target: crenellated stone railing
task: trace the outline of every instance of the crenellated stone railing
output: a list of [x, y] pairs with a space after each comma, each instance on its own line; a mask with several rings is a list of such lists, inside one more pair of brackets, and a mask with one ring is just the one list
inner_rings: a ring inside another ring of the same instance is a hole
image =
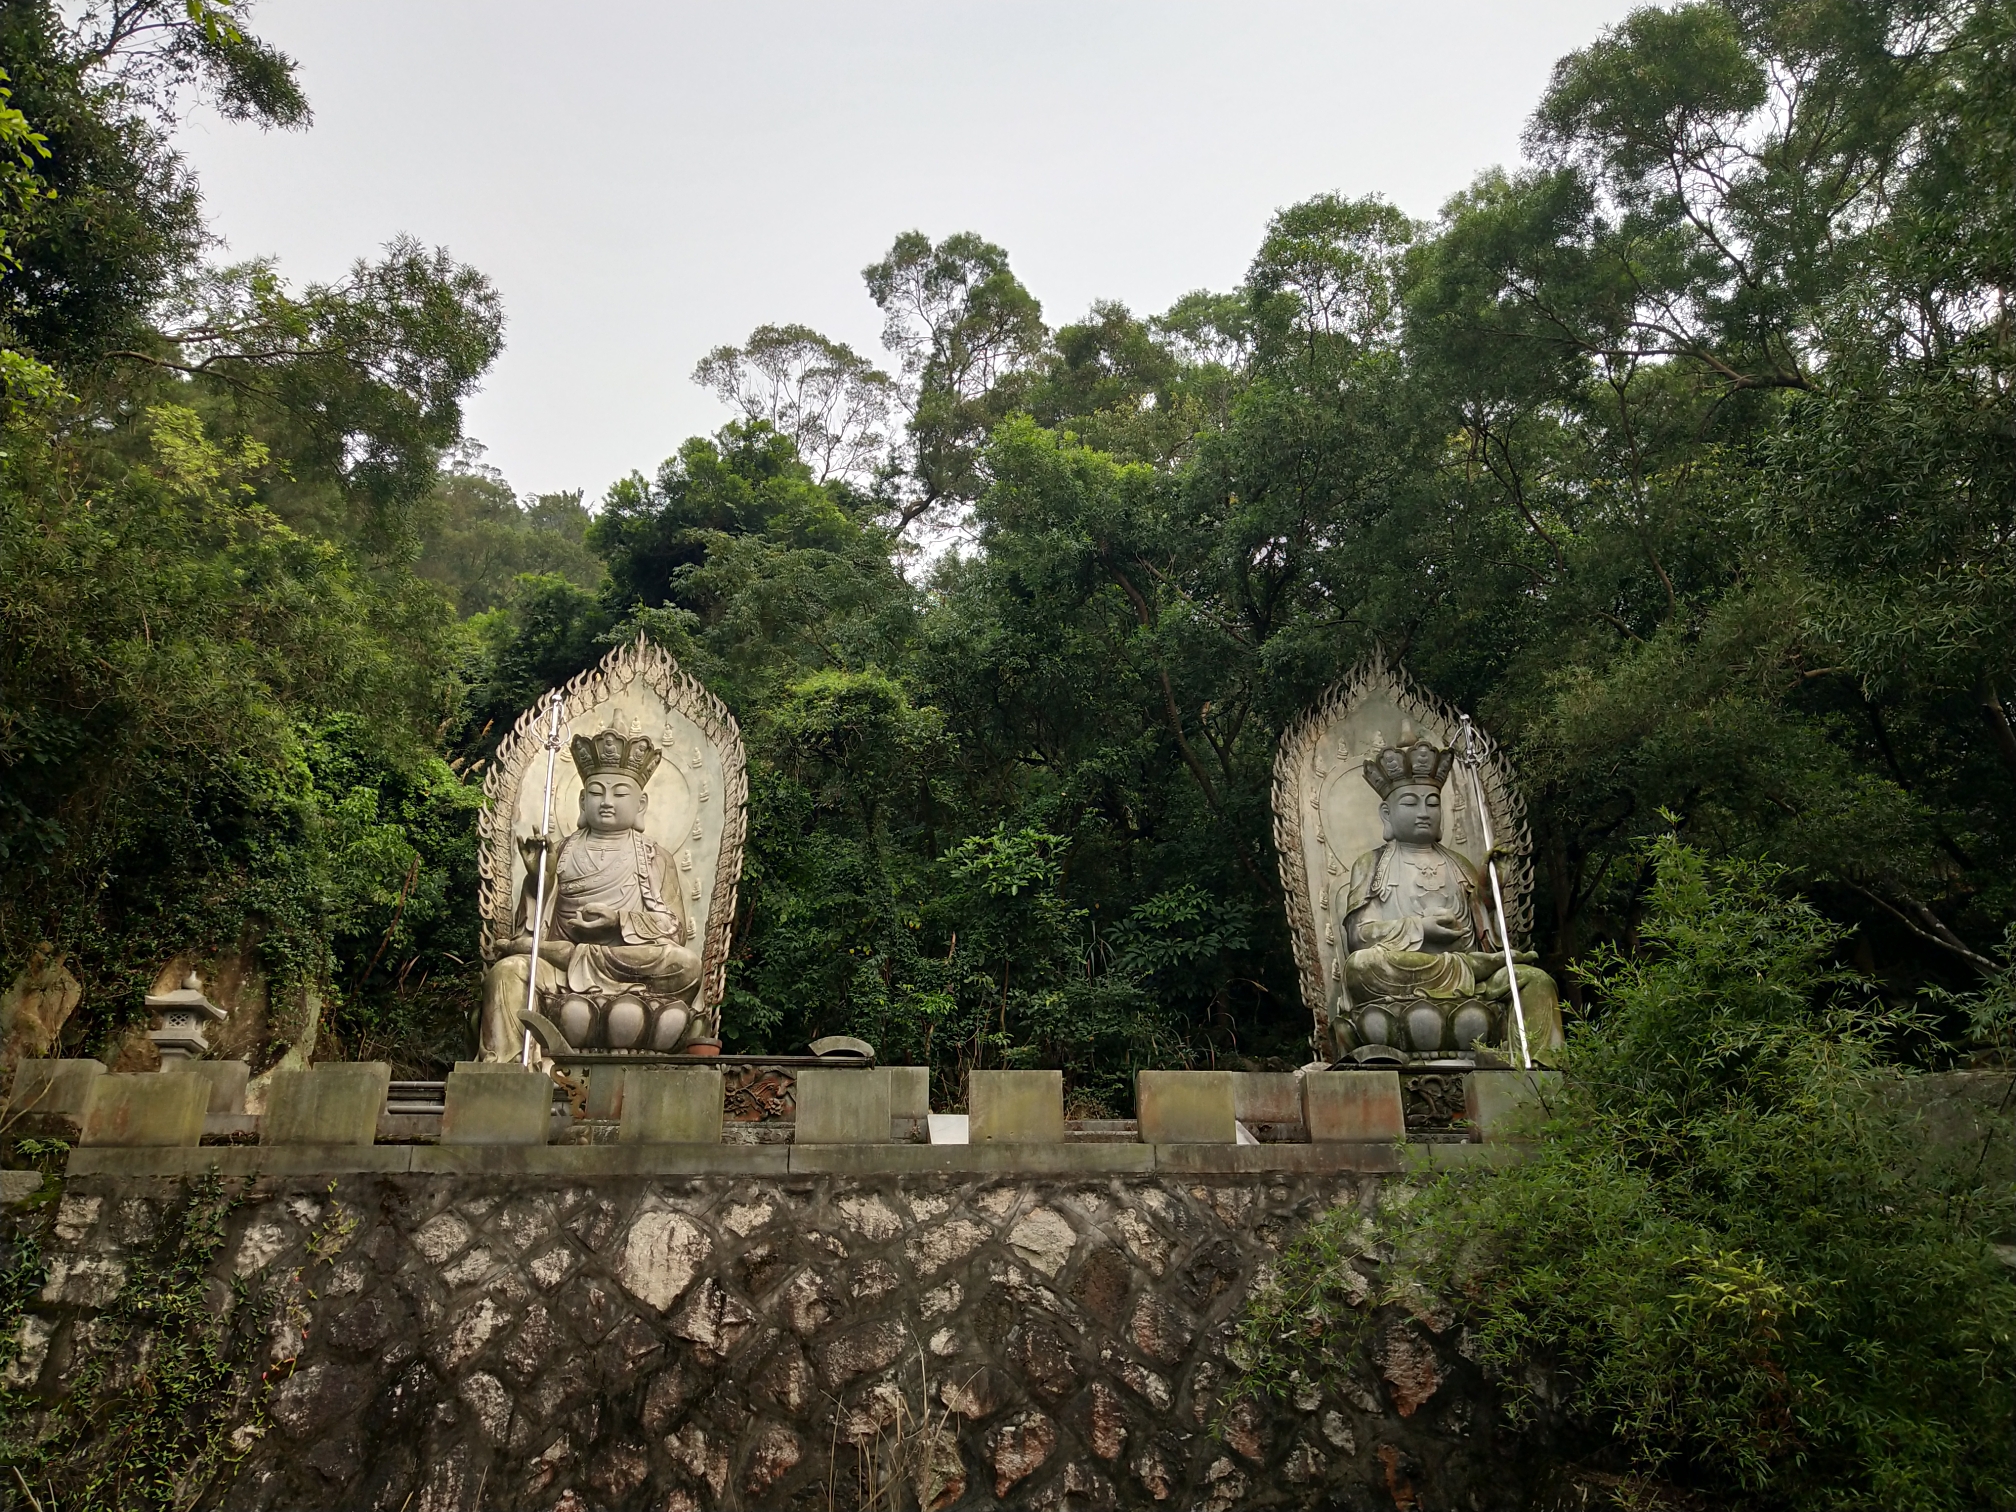
[[1222, 1071], [1145, 1071], [1138, 1074], [1136, 1120], [1066, 1121], [1060, 1072], [976, 1071], [969, 1077], [969, 1110], [950, 1119], [930, 1115], [924, 1068], [853, 1065], [794, 1067], [783, 1117], [757, 1127], [728, 1115], [725, 1090], [731, 1072], [704, 1064], [594, 1067], [582, 1085], [511, 1066], [464, 1062], [448, 1077], [435, 1113], [424, 1083], [393, 1086], [385, 1063], [329, 1063], [273, 1075], [262, 1113], [245, 1113], [243, 1064], [193, 1061], [161, 1074], [104, 1075], [96, 1062], [25, 1062], [12, 1110], [75, 1126], [74, 1174], [290, 1171], [452, 1173], [509, 1170], [561, 1174], [904, 1172], [1395, 1171], [1494, 1158], [1515, 1147], [1522, 1120], [1543, 1095], [1548, 1074], [1482, 1069], [1465, 1076], [1466, 1118], [1426, 1136], [1410, 1130], [1399, 1076], [1390, 1069], [1263, 1074]]

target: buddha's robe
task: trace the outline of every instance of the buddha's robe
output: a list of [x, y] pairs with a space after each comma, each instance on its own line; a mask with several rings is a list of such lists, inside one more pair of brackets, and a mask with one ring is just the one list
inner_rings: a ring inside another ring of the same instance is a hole
[[[1416, 846], [1390, 842], [1357, 858], [1347, 883], [1339, 889], [1336, 911], [1343, 923], [1350, 952], [1345, 961], [1346, 985], [1352, 1002], [1359, 1005], [1378, 1000], [1420, 997], [1455, 998], [1474, 996], [1478, 987], [1472, 954], [1490, 949], [1491, 935], [1482, 903], [1478, 876], [1464, 857], [1441, 844]], [[1431, 918], [1454, 918], [1459, 938], [1448, 942], [1427, 942], [1423, 925]]]
[[[1506, 1000], [1516, 974], [1532, 1050], [1537, 1056], [1563, 1044], [1558, 987], [1539, 967], [1521, 962], [1507, 971], [1487, 910], [1483, 880], [1467, 859], [1443, 845], [1413, 846], [1389, 842], [1357, 858], [1347, 883], [1338, 889], [1334, 906], [1350, 948], [1344, 962], [1343, 989], [1351, 1011], [1377, 1003], [1418, 998]], [[1424, 935], [1426, 919], [1454, 918], [1458, 936], [1454, 941], [1429, 943]]]
[[[691, 931], [679, 907], [677, 889], [667, 885], [668, 859], [664, 850], [635, 831], [609, 836], [581, 830], [567, 836], [557, 848], [549, 875], [537, 978], [538, 989], [614, 994], [638, 986], [664, 997], [685, 997], [700, 979], [701, 958], [686, 944]], [[482, 1059], [516, 1060], [523, 1040], [517, 1015], [526, 1005], [531, 923], [537, 880], [529, 873], [522, 884], [516, 916], [517, 936], [487, 972], [480, 1038]], [[600, 915], [592, 924], [584, 915]]]

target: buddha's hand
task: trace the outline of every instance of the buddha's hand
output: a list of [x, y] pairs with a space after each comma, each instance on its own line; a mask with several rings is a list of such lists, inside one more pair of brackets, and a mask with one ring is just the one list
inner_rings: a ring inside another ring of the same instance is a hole
[[[1484, 996], [1500, 999], [1510, 998], [1512, 976], [1503, 968], [1503, 954], [1482, 958], [1490, 961], [1497, 970], [1484, 989]], [[1514, 951], [1511, 956], [1515, 965], [1531, 965], [1539, 960], [1537, 953], [1529, 951]]]
[[1423, 918], [1422, 931], [1424, 942], [1432, 944], [1449, 944], [1460, 940], [1464, 933], [1461, 921], [1452, 913], [1436, 916], [1428, 916]]
[[528, 873], [536, 874], [539, 869], [542, 856], [547, 856], [552, 848], [551, 837], [536, 835], [528, 835], [519, 840], [519, 849]]
[[618, 923], [618, 916], [614, 912], [590, 906], [581, 908], [575, 913], [573, 921], [576, 931], [587, 932], [598, 932], [611, 927]]

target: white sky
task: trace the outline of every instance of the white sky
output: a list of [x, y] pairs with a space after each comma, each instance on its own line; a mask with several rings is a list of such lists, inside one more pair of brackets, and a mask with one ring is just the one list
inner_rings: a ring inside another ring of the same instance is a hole
[[1427, 216], [1482, 168], [1517, 161], [1519, 134], [1554, 61], [1626, 14], [1624, 0], [1383, 0], [1150, 0], [1062, 3], [632, 3], [536, 0], [264, 0], [250, 27], [296, 57], [317, 119], [306, 133], [266, 133], [199, 115], [181, 136], [231, 256], [275, 255], [293, 279], [327, 279], [403, 231], [481, 268], [499, 284], [508, 311], [507, 350], [468, 409], [468, 429], [520, 492], [585, 487], [591, 502], [629, 470], [650, 471], [688, 435], [714, 430], [727, 415], [688, 375], [703, 353], [768, 321], [809, 323], [882, 362], [878, 318], [858, 275], [902, 230], [976, 231], [1001, 244], [1055, 326], [1108, 297], [1153, 314], [1193, 288], [1236, 285], [1273, 211], [1318, 192], [1382, 193], [1412, 215]]

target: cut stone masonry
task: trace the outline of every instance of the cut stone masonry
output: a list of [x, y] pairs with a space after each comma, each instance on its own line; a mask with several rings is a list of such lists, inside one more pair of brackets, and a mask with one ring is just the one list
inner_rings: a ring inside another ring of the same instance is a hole
[[[589, 1510], [862, 1506], [900, 1481], [900, 1504], [932, 1508], [1516, 1507], [1513, 1445], [1490, 1429], [1489, 1393], [1445, 1319], [1375, 1319], [1379, 1377], [1266, 1408], [1224, 1409], [1234, 1322], [1243, 1298], [1302, 1224], [1336, 1202], [1370, 1208], [1384, 1179], [1357, 1171], [1127, 1171], [566, 1175], [526, 1169], [529, 1156], [628, 1155], [636, 1145], [571, 1150], [498, 1147], [495, 1172], [231, 1177], [241, 1196], [215, 1267], [219, 1283], [243, 1282], [236, 1325], [263, 1341], [253, 1365], [277, 1381], [263, 1413], [222, 1427], [248, 1450], [218, 1505], [249, 1509], [335, 1506], [433, 1512], [473, 1507]], [[74, 1170], [49, 1228], [47, 1284], [23, 1321], [11, 1382], [59, 1405], [81, 1334], [113, 1299], [183, 1181]], [[78, 1151], [81, 1166], [175, 1155], [270, 1158], [302, 1152], [274, 1149]], [[1127, 1147], [1049, 1148], [1075, 1157]], [[288, 1306], [299, 1326], [269, 1331]]]

